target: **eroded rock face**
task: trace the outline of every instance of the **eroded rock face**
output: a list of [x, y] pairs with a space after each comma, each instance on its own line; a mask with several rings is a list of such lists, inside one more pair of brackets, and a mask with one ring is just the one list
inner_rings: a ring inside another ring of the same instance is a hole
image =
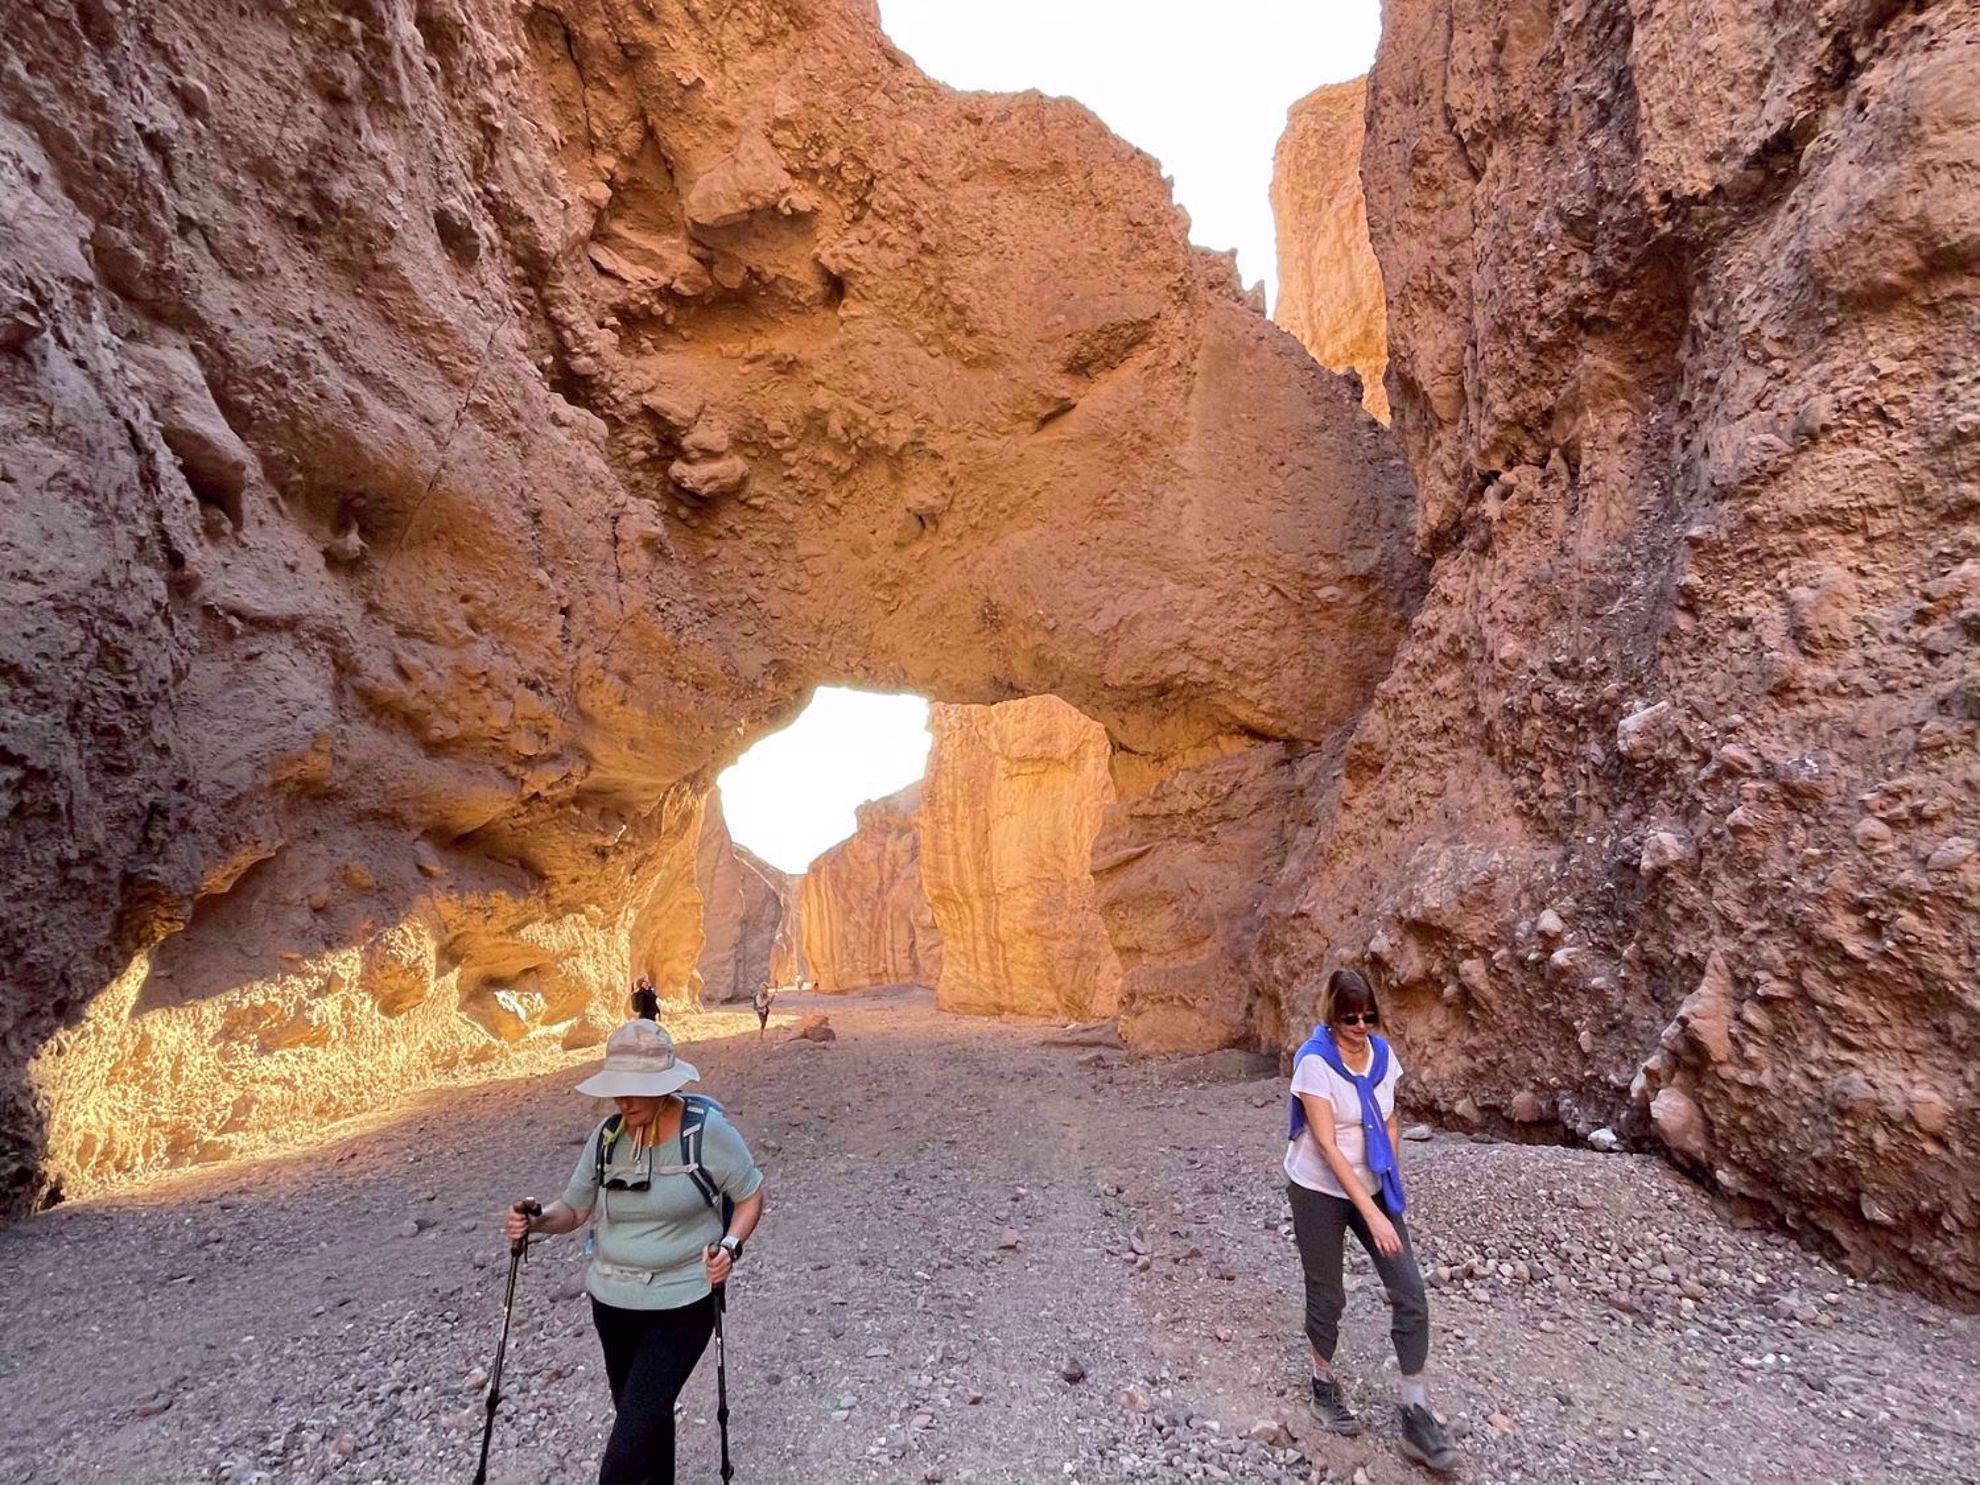
[[1271, 193], [1277, 244], [1279, 295], [1273, 319], [1299, 339], [1322, 364], [1337, 371], [1354, 371], [1362, 383], [1364, 407], [1386, 425], [1391, 414], [1383, 377], [1387, 363], [1387, 321], [1381, 273], [1370, 239], [1360, 174], [1367, 78], [1317, 88], [1292, 106], [1275, 153]]
[[1092, 875], [1093, 843], [1113, 794], [1106, 730], [1055, 697], [1042, 696], [985, 707], [936, 706], [930, 714], [931, 748], [920, 819], [920, 874], [941, 938], [943, 957], [937, 1004], [955, 1011], [1095, 1018], [1115, 1014], [1123, 974], [1101, 918]]
[[806, 972], [815, 989], [823, 993], [844, 993], [869, 988], [909, 984], [935, 987], [943, 974], [943, 943], [922, 885], [920, 831], [923, 786], [918, 783], [889, 797], [859, 806], [856, 833], [816, 859], [800, 881], [798, 919]]
[[[7, 551], [0, 782], [4, 1192], [16, 1204], [41, 1190], [47, 1120], [82, 1098], [123, 1100], [122, 1144], [58, 1142], [70, 1187], [180, 1158], [227, 1130], [330, 1117], [485, 1058], [550, 1057], [619, 1014], [633, 963], [682, 952], [653, 905], [691, 861], [711, 772], [822, 682], [865, 682], [976, 704], [1054, 691], [1150, 761], [1147, 788], [1219, 751], [1322, 743], [1355, 717], [1387, 663], [1420, 588], [1401, 461], [1344, 390], [1244, 306], [1227, 265], [1191, 249], [1158, 168], [1066, 100], [957, 96], [921, 77], [853, 0], [514, 7], [491, 0], [120, 7], [57, 1], [10, 11], [0, 94], [0, 545]], [[1221, 1027], [1248, 995], [1242, 925], [1193, 947]], [[333, 1022], [262, 1055], [243, 1026], [297, 1019]]]
[[787, 983], [778, 972], [796, 967], [775, 962], [797, 913], [797, 887], [790, 877], [732, 840], [716, 793], [705, 800], [703, 825], [697, 852], [697, 877], [701, 907], [701, 948], [697, 965], [700, 998], [706, 1005], [749, 1001], [760, 987]]
[[1840, 1243], [1857, 1261], [1973, 1298], [1980, 1290], [1980, 1005], [1979, 710], [1980, 486], [1975, 480], [1980, 208], [1969, 165], [1980, 153], [1980, 20], [1970, 8], [1832, 2], [1782, 8], [1601, 3], [1562, 11], [1494, 0], [1396, 0], [1371, 87], [1364, 171], [1371, 229], [1390, 297], [1395, 418], [1421, 482], [1420, 538], [1438, 557], [1431, 595], [1337, 771], [1319, 770], [1301, 814], [1318, 822], [1287, 879], [1266, 952], [1294, 1040], [1328, 958], [1371, 959], [1389, 986], [1410, 1065], [1437, 1103], [1517, 1118], [1516, 1099], [1582, 1133], [1612, 1120], [1716, 1182]]
[[769, 967], [770, 983], [773, 988], [795, 987], [809, 976], [804, 961], [799, 915], [800, 899], [800, 879], [787, 877], [788, 890], [783, 899], [783, 913], [773, 940]]

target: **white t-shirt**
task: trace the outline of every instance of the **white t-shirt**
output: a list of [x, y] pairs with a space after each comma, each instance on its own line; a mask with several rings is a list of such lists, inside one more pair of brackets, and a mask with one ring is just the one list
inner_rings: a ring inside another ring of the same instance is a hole
[[[1321, 1095], [1332, 1101], [1337, 1146], [1370, 1196], [1378, 1190], [1380, 1183], [1368, 1168], [1360, 1099], [1354, 1084], [1333, 1071], [1321, 1056], [1309, 1053], [1298, 1061], [1291, 1083], [1291, 1093]], [[1289, 1141], [1283, 1166], [1289, 1179], [1306, 1188], [1345, 1199], [1346, 1195], [1321, 1154], [1310, 1120], [1297, 1139]], [[1387, 1071], [1376, 1090], [1376, 1102], [1385, 1121], [1393, 1114], [1396, 1088], [1402, 1073], [1400, 1060], [1391, 1044]]]

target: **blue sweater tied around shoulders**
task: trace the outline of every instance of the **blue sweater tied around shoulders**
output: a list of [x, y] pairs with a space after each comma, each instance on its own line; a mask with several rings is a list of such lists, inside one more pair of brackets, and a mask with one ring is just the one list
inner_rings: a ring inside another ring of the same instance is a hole
[[[1372, 1057], [1366, 1076], [1356, 1076], [1346, 1065], [1328, 1027], [1319, 1024], [1294, 1056], [1294, 1069], [1306, 1055], [1318, 1055], [1335, 1073], [1355, 1087], [1359, 1099], [1366, 1142], [1367, 1166], [1378, 1180], [1383, 1203], [1391, 1214], [1401, 1215], [1406, 1209], [1406, 1200], [1395, 1153], [1376, 1093], [1388, 1070], [1391, 1050], [1380, 1035], [1371, 1035]], [[1298, 1094], [1290, 1095], [1289, 1141], [1298, 1139], [1308, 1122]]]

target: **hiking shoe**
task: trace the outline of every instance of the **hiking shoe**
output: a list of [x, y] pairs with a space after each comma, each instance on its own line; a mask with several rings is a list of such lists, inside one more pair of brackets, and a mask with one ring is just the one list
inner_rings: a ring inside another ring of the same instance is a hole
[[1310, 1413], [1325, 1427], [1338, 1435], [1353, 1436], [1361, 1433], [1361, 1424], [1347, 1403], [1340, 1385], [1334, 1379], [1314, 1377], [1311, 1383]]
[[1417, 1405], [1405, 1405], [1400, 1408], [1401, 1432], [1399, 1451], [1408, 1459], [1438, 1473], [1450, 1473], [1459, 1466], [1460, 1456], [1442, 1426], [1428, 1407]]

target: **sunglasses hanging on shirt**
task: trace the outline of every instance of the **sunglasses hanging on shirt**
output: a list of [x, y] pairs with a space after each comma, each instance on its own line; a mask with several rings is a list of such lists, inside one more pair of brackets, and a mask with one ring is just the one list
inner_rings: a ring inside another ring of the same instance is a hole
[[617, 1172], [607, 1169], [601, 1184], [605, 1190], [616, 1191], [643, 1192], [650, 1189], [655, 1176], [685, 1175], [692, 1173], [695, 1167], [689, 1164], [674, 1163], [656, 1165], [652, 1146], [644, 1149], [644, 1171], [640, 1172], [636, 1166], [633, 1173]]

